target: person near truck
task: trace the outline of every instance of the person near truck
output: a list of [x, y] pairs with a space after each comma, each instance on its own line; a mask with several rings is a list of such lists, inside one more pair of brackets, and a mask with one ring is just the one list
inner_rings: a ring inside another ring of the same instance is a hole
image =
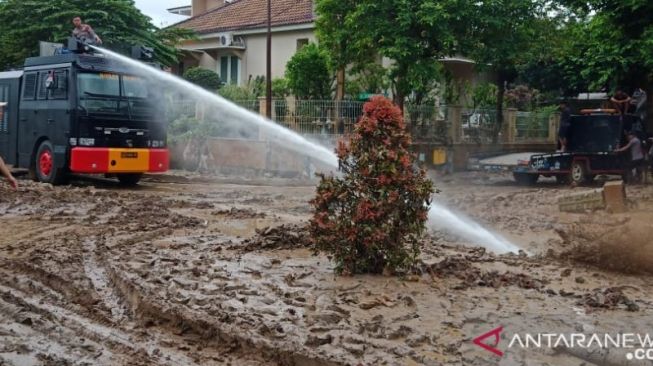
[[[630, 158], [629, 163], [627, 167], [628, 169], [626, 177], [628, 182], [639, 182], [641, 179], [643, 170], [642, 167], [644, 163], [644, 155], [642, 150], [642, 146], [641, 142], [637, 136], [635, 131], [629, 131], [627, 134], [628, 143], [624, 146], [620, 148], [615, 150], [615, 152], [623, 152], [630, 151]], [[632, 174], [634, 169], [636, 174], [633, 178]]]
[[1, 156], [0, 159], [0, 174], [5, 177], [5, 178], [13, 189], [17, 189], [18, 184], [16, 180], [12, 175], [10, 171], [6, 165], [5, 165], [4, 161]]
[[561, 101], [559, 105], [560, 117], [560, 124], [558, 134], [558, 150], [561, 152], [566, 152], [567, 150], [568, 136], [570, 128], [571, 115], [571, 111], [566, 101]]
[[75, 16], [72, 21], [75, 27], [72, 32], [72, 36], [84, 43], [101, 45], [103, 40], [98, 36], [90, 25], [83, 23], [81, 17]]

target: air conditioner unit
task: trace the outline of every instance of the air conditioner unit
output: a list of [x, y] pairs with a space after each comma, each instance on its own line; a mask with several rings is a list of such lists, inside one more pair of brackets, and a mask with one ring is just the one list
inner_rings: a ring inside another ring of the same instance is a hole
[[233, 43], [233, 34], [231, 33], [224, 33], [219, 35], [218, 40], [220, 46], [227, 47], [232, 45]]

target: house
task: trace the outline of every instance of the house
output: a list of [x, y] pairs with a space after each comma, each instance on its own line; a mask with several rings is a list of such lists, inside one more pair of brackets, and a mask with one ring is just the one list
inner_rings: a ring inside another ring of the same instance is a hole
[[[190, 67], [199, 66], [216, 71], [222, 78], [224, 82], [242, 85], [255, 78], [266, 74], [267, 0], [193, 0], [190, 18], [175, 25], [177, 27], [192, 29], [198, 33], [199, 40], [185, 42], [180, 47], [185, 56], [173, 71], [180, 74]], [[272, 77], [283, 77], [286, 64], [299, 48], [311, 42], [316, 42], [313, 0], [272, 0]], [[172, 11], [181, 11], [177, 8]]]
[[[267, 0], [193, 0], [190, 6], [168, 9], [176, 14], [193, 14], [190, 18], [174, 26], [195, 30], [199, 36], [199, 40], [185, 42], [181, 46], [185, 56], [173, 71], [180, 74], [191, 67], [199, 66], [216, 71], [222, 78], [224, 82], [243, 85], [249, 80], [266, 74]], [[283, 77], [287, 63], [297, 50], [309, 42], [316, 42], [314, 0], [272, 0], [272, 78]], [[451, 57], [440, 60], [457, 82], [474, 84], [488, 80], [488, 75], [476, 71], [474, 61], [459, 57]], [[384, 66], [390, 65], [390, 60], [383, 59]]]

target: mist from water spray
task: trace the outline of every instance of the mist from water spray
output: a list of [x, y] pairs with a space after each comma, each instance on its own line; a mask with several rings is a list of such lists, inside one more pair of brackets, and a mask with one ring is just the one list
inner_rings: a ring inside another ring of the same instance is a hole
[[461, 214], [456, 214], [449, 209], [439, 204], [433, 202], [430, 207], [428, 221], [428, 227], [433, 230], [438, 230], [451, 232], [461, 238], [499, 254], [508, 253], [517, 253], [521, 249], [499, 235], [493, 233], [471, 219]]
[[[300, 154], [308, 156], [336, 169], [338, 165], [338, 159], [334, 152], [323, 146], [309, 141], [297, 133], [244, 108], [240, 107], [216, 94], [171, 74], [156, 69], [148, 65], [114, 52], [102, 48], [91, 46], [100, 53], [118, 60], [136, 69], [143, 75], [147, 75], [159, 80], [169, 83], [193, 96], [199, 100], [209, 101], [219, 108], [226, 120], [230, 119], [266, 130], [266, 135], [274, 138], [285, 147]], [[455, 214], [445, 207], [432, 202], [429, 212], [428, 225], [430, 229], [448, 232], [497, 253], [516, 252], [520, 249], [505, 239], [492, 233], [475, 222], [461, 215]]]
[[266, 130], [268, 136], [286, 148], [298, 153], [315, 159], [330, 166], [337, 166], [337, 158], [333, 152], [326, 147], [310, 142], [298, 134], [253, 112], [236, 105], [216, 94], [169, 73], [158, 70], [151, 66], [103, 48], [92, 46], [97, 51], [122, 62], [141, 72], [141, 76], [147, 75], [162, 81], [174, 84], [178, 88], [193, 96], [198, 100], [207, 101], [219, 108], [223, 119], [237, 121]]

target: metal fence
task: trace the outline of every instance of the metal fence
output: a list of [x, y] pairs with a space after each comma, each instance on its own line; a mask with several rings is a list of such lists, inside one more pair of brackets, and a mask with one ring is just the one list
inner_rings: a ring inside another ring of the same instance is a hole
[[523, 112], [516, 112], [516, 119], [515, 126], [516, 130], [515, 135], [515, 140], [520, 141], [536, 141], [549, 139], [549, 121], [551, 114], [549, 113]]
[[[466, 109], [458, 107], [451, 109], [445, 106], [405, 104], [404, 109], [404, 117], [407, 128], [411, 133], [414, 141], [421, 141], [447, 144], [452, 142], [452, 121], [460, 121], [459, 141], [478, 144], [491, 143], [495, 140], [495, 135], [502, 141], [501, 133], [507, 133], [505, 122], [514, 124], [514, 130], [511, 134], [515, 141], [528, 141], [539, 142], [547, 139], [549, 135], [549, 114], [544, 113], [504, 111], [504, 123], [500, 130], [496, 109]], [[272, 120], [285, 127], [314, 140], [327, 141], [336, 141], [340, 136], [352, 133], [356, 122], [362, 117], [364, 102], [355, 101], [283, 100], [273, 100], [272, 109]], [[174, 120], [183, 117], [201, 117], [205, 108], [197, 107], [195, 101], [174, 101], [169, 107], [169, 119]], [[234, 103], [252, 112], [260, 113], [263, 101], [255, 100], [234, 101]], [[220, 115], [219, 111], [211, 111], [210, 116]]]
[[496, 109], [463, 109], [461, 113], [461, 122], [462, 138], [463, 142], [476, 143], [480, 144], [493, 142], [494, 138], [497, 133], [497, 125], [498, 118]]

